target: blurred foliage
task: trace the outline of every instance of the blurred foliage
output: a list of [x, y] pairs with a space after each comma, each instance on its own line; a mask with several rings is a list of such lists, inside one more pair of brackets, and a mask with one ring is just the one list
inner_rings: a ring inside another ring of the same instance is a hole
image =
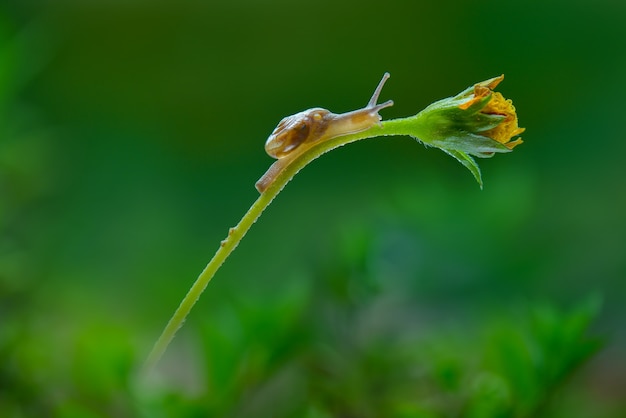
[[[479, 417], [618, 418], [626, 415], [625, 349], [626, 242], [625, 139], [621, 126], [626, 68], [626, 7], [621, 1], [519, 2], [330, 2], [305, 3], [273, 2], [6, 0], [0, 4], [0, 417], [396, 417], [400, 418]], [[340, 149], [307, 166], [276, 200], [215, 277], [153, 376], [138, 373], [147, 352], [182, 296], [225, 235], [256, 197], [254, 183], [272, 161], [263, 153], [263, 141], [283, 116], [318, 105], [340, 113], [363, 106], [383, 71], [393, 74], [381, 98], [396, 101], [385, 117], [406, 117], [476, 81], [504, 73], [503, 93], [515, 101], [526, 142], [510, 154], [483, 163], [484, 191], [453, 160], [403, 137], [368, 141]]]

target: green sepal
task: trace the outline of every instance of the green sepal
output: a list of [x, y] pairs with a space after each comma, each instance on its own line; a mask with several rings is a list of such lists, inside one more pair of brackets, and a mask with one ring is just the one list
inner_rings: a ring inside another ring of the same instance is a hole
[[[483, 109], [492, 98], [492, 94], [489, 94], [476, 101], [467, 108], [465, 109], [459, 109], [469, 113], [474, 113], [478, 112]], [[472, 97], [468, 97], [458, 102], [457, 107], [462, 105], [473, 99]]]
[[483, 186], [482, 178], [480, 168], [471, 156], [464, 152], [455, 150], [441, 148], [444, 152], [453, 157], [467, 168], [473, 175], [482, 190]]
[[440, 148], [455, 149], [480, 157], [485, 157], [480, 153], [510, 152], [508, 148], [488, 136], [479, 134], [495, 128], [504, 121], [505, 116], [496, 114], [488, 114], [480, 112], [490, 99], [491, 95], [478, 101], [467, 109], [461, 109], [457, 106], [470, 99], [457, 100], [449, 98], [430, 105], [411, 119], [414, 132], [414, 137], [418, 137], [423, 142]]
[[443, 140], [436, 139], [431, 141], [430, 145], [446, 150], [452, 149], [478, 157], [483, 158], [488, 158], [494, 155], [492, 153], [504, 153], [512, 151], [509, 148], [490, 138], [480, 135], [468, 133], [460, 135], [452, 135], [447, 137]]
[[486, 114], [478, 112], [472, 116], [475, 122], [475, 132], [483, 132], [492, 129], [496, 127], [506, 119], [506, 117], [502, 115], [494, 114]]

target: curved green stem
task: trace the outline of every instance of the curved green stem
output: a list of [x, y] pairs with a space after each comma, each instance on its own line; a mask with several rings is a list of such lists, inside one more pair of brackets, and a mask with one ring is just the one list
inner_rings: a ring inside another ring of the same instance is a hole
[[230, 254], [236, 247], [252, 225], [271, 201], [277, 193], [272, 194], [268, 193], [263, 193], [255, 202], [246, 213], [238, 224], [234, 228], [230, 228], [228, 235], [220, 244], [220, 246], [215, 254], [193, 284], [183, 299], [156, 342], [146, 361], [145, 368], [149, 370], [158, 362], [172, 340], [177, 330], [181, 327], [192, 308], [216, 272]]
[[389, 120], [362, 132], [333, 138], [315, 145], [295, 157], [278, 160], [273, 164], [257, 185], [264, 180], [270, 180], [264, 184], [263, 191], [258, 198], [235, 227], [230, 229], [228, 235], [221, 243], [216, 253], [195, 281], [164, 329], [154, 346], [147, 359], [145, 366], [147, 370], [153, 368], [162, 356], [194, 305], [218, 269], [236, 247], [252, 225], [276, 196], [293, 177], [299, 171], [309, 163], [326, 152], [343, 145], [363, 139], [380, 136], [399, 135], [409, 135], [415, 133], [415, 117]]

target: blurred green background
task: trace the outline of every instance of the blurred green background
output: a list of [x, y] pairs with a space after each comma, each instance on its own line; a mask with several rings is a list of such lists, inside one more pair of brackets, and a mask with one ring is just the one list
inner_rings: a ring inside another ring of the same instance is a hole
[[[626, 188], [624, 102], [626, 95], [626, 4], [622, 1], [351, 1], [288, 2], [4, 0], [0, 4], [0, 417], [29, 417], [616, 417], [626, 416]], [[272, 162], [263, 151], [264, 141], [282, 117], [316, 105], [339, 113], [364, 106], [384, 71], [393, 75], [381, 95], [396, 105], [382, 112], [385, 119], [412, 115], [434, 101], [455, 94], [473, 83], [504, 73], [500, 91], [515, 102], [526, 142], [512, 153], [480, 162], [486, 187], [481, 191], [468, 171], [447, 155], [402, 136], [365, 141], [344, 147], [314, 162], [293, 180], [258, 221], [209, 286], [152, 377], [140, 379], [136, 374], [156, 337], [217, 246], [258, 195], [253, 185]]]

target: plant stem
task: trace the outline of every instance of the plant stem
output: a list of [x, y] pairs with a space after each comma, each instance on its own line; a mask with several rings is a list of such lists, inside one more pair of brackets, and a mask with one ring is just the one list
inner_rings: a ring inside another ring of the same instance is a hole
[[230, 228], [227, 238], [222, 241], [219, 248], [213, 257], [195, 281], [171, 318], [157, 341], [147, 359], [145, 366], [146, 369], [152, 369], [160, 359], [174, 337], [177, 330], [181, 327], [192, 308], [216, 272], [230, 254], [237, 246], [251, 226], [261, 214], [275, 196], [268, 193], [263, 193], [250, 208], [243, 217], [237, 226]]
[[325, 153], [340, 146], [363, 139], [380, 136], [399, 135], [408, 135], [415, 132], [415, 124], [414, 117], [386, 121], [365, 131], [348, 135], [336, 137], [315, 145], [293, 158], [277, 160], [270, 168], [262, 180], [271, 172], [271, 181], [258, 198], [235, 227], [230, 229], [227, 237], [221, 242], [220, 247], [191, 287], [156, 342], [145, 363], [145, 369], [150, 370], [157, 364], [194, 305], [216, 272], [245, 235], [249, 229], [266, 208], [295, 174], [310, 162]]

